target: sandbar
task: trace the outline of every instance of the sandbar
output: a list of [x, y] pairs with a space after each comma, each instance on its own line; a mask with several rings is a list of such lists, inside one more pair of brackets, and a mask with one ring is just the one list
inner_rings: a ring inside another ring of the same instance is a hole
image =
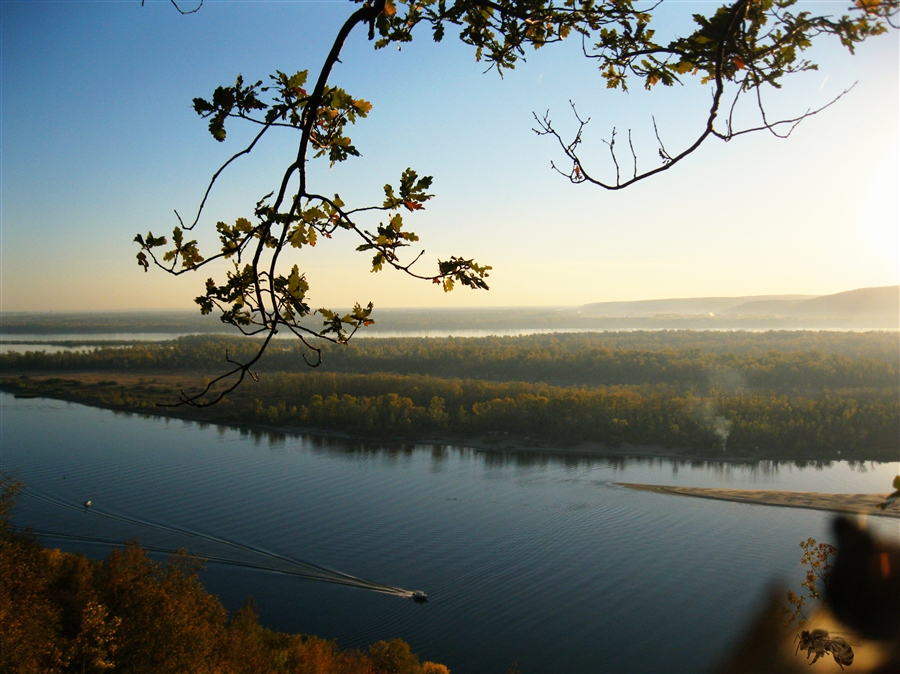
[[852, 514], [861, 514], [885, 517], [900, 518], [900, 501], [895, 502], [883, 510], [877, 507], [887, 499], [888, 494], [839, 494], [769, 490], [751, 490], [689, 487], [624, 483], [615, 483], [619, 486], [627, 488], [665, 494], [703, 498], [759, 505], [801, 508]]

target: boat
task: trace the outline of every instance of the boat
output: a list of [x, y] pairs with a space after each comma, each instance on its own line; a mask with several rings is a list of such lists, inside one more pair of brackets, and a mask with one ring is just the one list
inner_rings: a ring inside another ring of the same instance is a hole
[[415, 591], [411, 595], [413, 600], [417, 603], [426, 603], [428, 600], [427, 594], [421, 591]]
[[92, 505], [92, 501], [90, 500], [88, 500], [84, 502], [84, 507], [87, 508], [91, 507]]

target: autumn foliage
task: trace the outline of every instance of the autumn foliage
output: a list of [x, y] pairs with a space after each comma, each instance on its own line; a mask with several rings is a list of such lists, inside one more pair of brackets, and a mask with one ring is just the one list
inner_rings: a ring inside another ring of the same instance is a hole
[[806, 595], [799, 595], [790, 590], [787, 593], [787, 600], [790, 607], [784, 609], [785, 617], [789, 623], [798, 620], [798, 626], [803, 627], [808, 622], [807, 605], [807, 599], [815, 601], [822, 601], [824, 587], [831, 570], [836, 549], [834, 545], [823, 543], [818, 543], [813, 537], [799, 543], [804, 552], [800, 563], [805, 567], [805, 578], [801, 585], [806, 591]]

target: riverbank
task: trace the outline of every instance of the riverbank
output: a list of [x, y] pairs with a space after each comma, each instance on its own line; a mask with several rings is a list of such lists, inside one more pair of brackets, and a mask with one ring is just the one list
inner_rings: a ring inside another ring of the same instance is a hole
[[769, 490], [743, 490], [622, 483], [616, 485], [629, 489], [654, 492], [662, 494], [721, 500], [738, 503], [820, 510], [848, 514], [900, 518], [900, 501], [894, 503], [883, 510], [878, 507], [888, 497], [888, 493], [878, 494], [833, 494], [814, 492], [777, 491]]
[[[366, 411], [387, 414], [390, 419], [374, 419], [374, 428], [360, 427], [361, 410], [352, 410], [347, 418], [342, 417], [340, 408], [347, 397], [324, 401], [335, 418], [322, 415], [324, 420], [333, 422], [326, 426], [313, 421], [296, 423], [301, 414], [286, 414], [289, 408], [282, 402], [279, 409], [271, 404], [278, 398], [252, 382], [218, 405], [210, 407], [173, 406], [177, 390], [201, 386], [205, 379], [195, 373], [145, 373], [68, 372], [0, 377], [0, 389], [23, 398], [44, 397], [129, 413], [167, 417], [244, 429], [252, 433], [282, 435], [307, 435], [372, 444], [437, 444], [471, 448], [477, 451], [507, 454], [546, 454], [616, 459], [664, 459], [687, 462], [754, 463], [761, 461], [814, 463], [826, 463], [838, 460], [877, 461], [893, 460], [895, 453], [867, 452], [816, 451], [811, 448], [799, 451], [765, 445], [732, 449], [730, 442], [724, 448], [620, 442], [609, 443], [595, 440], [567, 441], [562, 436], [549, 443], [546, 437], [531, 437], [524, 432], [506, 431], [470, 432], [476, 429], [463, 426], [458, 433], [448, 432], [444, 409], [437, 411], [445, 420], [442, 430], [429, 430], [426, 423], [422, 428], [405, 428], [398, 422], [411, 412], [412, 402], [389, 396], [375, 402], [386, 408]], [[350, 397], [350, 403], [366, 400]]]

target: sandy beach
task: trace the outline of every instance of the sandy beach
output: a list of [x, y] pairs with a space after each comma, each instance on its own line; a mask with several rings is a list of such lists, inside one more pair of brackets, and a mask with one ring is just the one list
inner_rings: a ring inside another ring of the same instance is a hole
[[765, 490], [749, 490], [687, 487], [624, 483], [615, 483], [619, 486], [631, 489], [647, 491], [664, 494], [695, 497], [751, 504], [812, 509], [851, 514], [861, 514], [885, 517], [900, 518], [900, 502], [896, 502], [884, 510], [876, 507], [887, 498], [888, 494], [830, 494], [826, 493]]

